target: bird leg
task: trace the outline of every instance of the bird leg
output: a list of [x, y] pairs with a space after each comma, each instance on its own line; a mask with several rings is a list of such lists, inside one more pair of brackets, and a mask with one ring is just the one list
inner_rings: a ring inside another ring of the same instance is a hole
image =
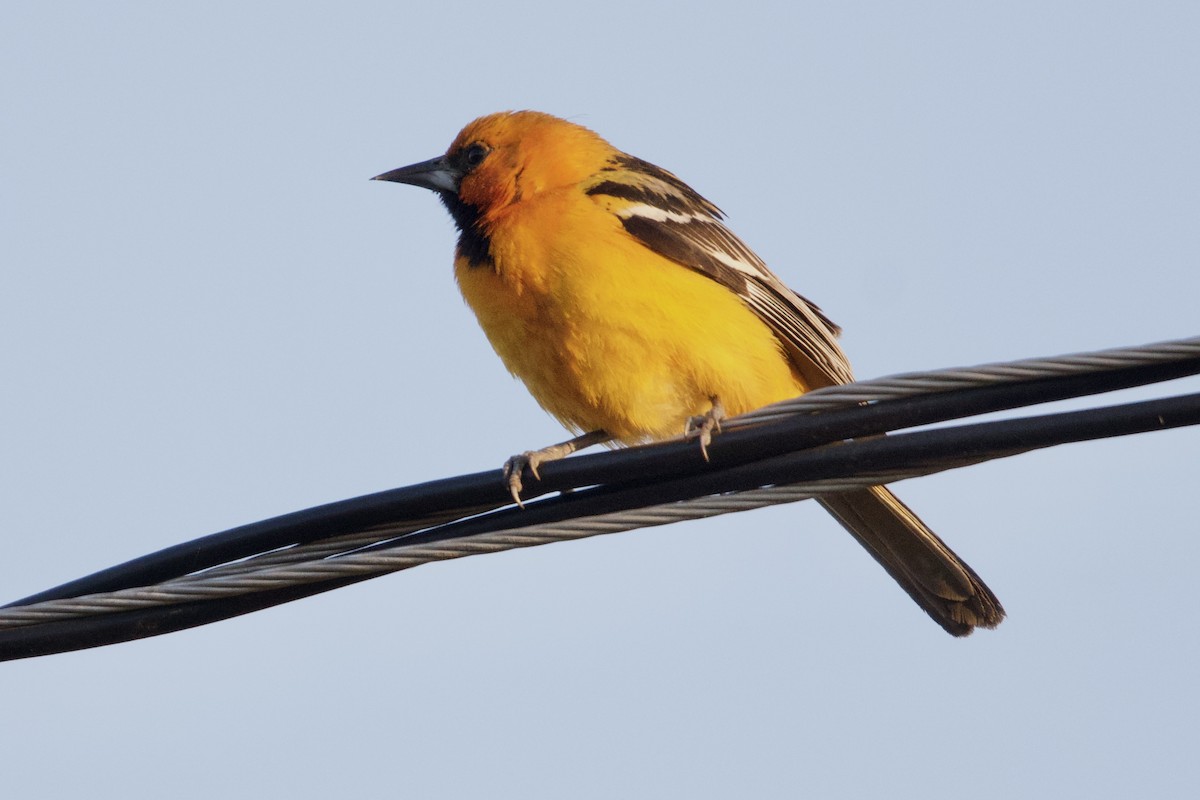
[[523, 508], [520, 493], [523, 487], [522, 474], [527, 467], [533, 477], [540, 480], [538, 469], [541, 464], [563, 458], [579, 450], [598, 444], [611, 441], [613, 437], [604, 430], [595, 430], [563, 442], [510, 457], [503, 466], [503, 472], [509, 491], [517, 505]]
[[718, 396], [710, 396], [711, 407], [709, 411], [702, 415], [690, 417], [685, 424], [685, 438], [698, 438], [700, 443], [701, 451], [705, 461], [709, 461], [707, 447], [711, 443], [713, 433], [719, 433], [721, 429], [720, 423], [726, 417], [725, 410]]

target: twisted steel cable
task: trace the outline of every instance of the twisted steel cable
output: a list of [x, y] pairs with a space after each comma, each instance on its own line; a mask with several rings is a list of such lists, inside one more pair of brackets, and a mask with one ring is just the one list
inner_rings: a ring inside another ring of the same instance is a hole
[[999, 385], [1023, 381], [1099, 373], [1127, 368], [1174, 362], [1200, 357], [1200, 336], [1132, 347], [1118, 348], [1092, 352], [921, 372], [906, 373], [842, 385], [826, 387], [750, 412], [730, 421], [730, 427], [761, 422], [800, 413], [820, 411], [879, 401]]
[[[198, 624], [425, 563], [659, 525], [790, 502], [936, 472], [1060, 443], [1200, 422], [1200, 395], [1021, 420], [986, 423], [811, 447], [812, 442], [790, 436], [779, 423], [830, 417], [834, 410], [856, 419], [891, 402], [938, 395], [955, 397], [988, 388], [1049, 381], [1069, 382], [1034, 402], [1093, 393], [1200, 372], [1200, 336], [1153, 345], [896, 376], [819, 390], [730, 421], [721, 443], [760, 431], [758, 442], [772, 441], [774, 450], [755, 446], [751, 455], [697, 471], [662, 470], [637, 473], [585, 468], [585, 463], [634, 458], [651, 467], [669, 444], [562, 461], [561, 473], [579, 473], [574, 482], [543, 481], [545, 490], [580, 490], [530, 505], [528, 512], [505, 508], [498, 480], [494, 500], [444, 501], [455, 493], [443, 481], [396, 491], [404, 502], [363, 515], [377, 495], [274, 519], [274, 544], [245, 556], [214, 534], [213, 550], [232, 556], [149, 585], [121, 585], [113, 591], [70, 594], [72, 584], [0, 609], [0, 658], [59, 651], [53, 641], [28, 650], [5, 650], [4, 637], [72, 623], [79, 641], [60, 650], [134, 638]], [[120, 635], [86, 635], [88, 620], [165, 612], [188, 607], [192, 621]], [[812, 440], [820, 444], [924, 423], [928, 415], [916, 414], [911, 423], [888, 426], [876, 419], [851, 430]], [[331, 508], [325, 538], [289, 539], [288, 527], [317, 526]], [[1009, 399], [946, 413], [943, 419], [1029, 404]], [[217, 605], [253, 595], [253, 606], [227, 613], [197, 611], [195, 603]], [[1130, 373], [1098, 383], [1087, 380], [1108, 373]], [[414, 500], [423, 488], [432, 511]], [[488, 480], [490, 472], [468, 479]], [[1157, 372], [1133, 374], [1152, 366]]]

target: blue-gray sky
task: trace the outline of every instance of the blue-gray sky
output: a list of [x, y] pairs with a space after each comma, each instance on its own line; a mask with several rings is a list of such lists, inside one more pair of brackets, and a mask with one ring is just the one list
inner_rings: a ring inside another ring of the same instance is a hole
[[[783, 278], [845, 326], [844, 345], [863, 376], [1136, 344], [1197, 334], [1200, 320], [1200, 8], [1192, 3], [778, 3], [773, 6], [520, 3], [295, 4], [9, 3], [0, 8], [0, 491], [0, 600], [12, 599], [182, 540], [318, 503], [497, 465], [507, 454], [560, 439], [561, 431], [502, 369], [457, 294], [450, 272], [453, 225], [431, 194], [366, 178], [441, 152], [464, 123], [491, 110], [534, 107], [590, 125], [622, 148], [674, 171], [727, 211], [731, 224]], [[248, 617], [157, 639], [0, 666], [0, 765], [11, 797], [139, 797], [168, 785], [173, 796], [665, 797], [1181, 797], [1197, 784], [1195, 569], [1200, 556], [1195, 505], [1198, 431], [1176, 431], [1048, 451], [902, 484], [897, 490], [987, 579], [1011, 614], [1001, 629], [954, 641], [929, 621], [834, 522], [811, 504], [421, 568]]]

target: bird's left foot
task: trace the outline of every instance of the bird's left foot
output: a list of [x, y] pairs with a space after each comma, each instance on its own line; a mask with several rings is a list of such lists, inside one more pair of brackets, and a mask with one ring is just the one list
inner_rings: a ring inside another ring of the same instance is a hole
[[537, 451], [526, 451], [508, 458], [502, 468], [505, 481], [511, 496], [518, 506], [524, 507], [520, 496], [523, 486], [522, 476], [527, 468], [535, 479], [541, 480], [537, 469], [543, 461], [552, 460], [557, 456], [545, 454], [545, 450], [549, 448]]
[[515, 503], [523, 509], [523, 503], [520, 496], [523, 487], [522, 476], [527, 468], [534, 478], [540, 480], [538, 469], [542, 464], [563, 458], [581, 449], [611, 440], [611, 436], [602, 430], [587, 433], [570, 440], [533, 451], [529, 451], [510, 457], [503, 466], [503, 475], [510, 493]]
[[708, 446], [711, 442], [714, 433], [719, 433], [721, 429], [720, 424], [726, 417], [725, 411], [719, 397], [713, 395], [710, 399], [712, 406], [707, 413], [689, 418], [685, 426], [685, 438], [699, 438], [701, 451], [705, 461], [709, 461]]

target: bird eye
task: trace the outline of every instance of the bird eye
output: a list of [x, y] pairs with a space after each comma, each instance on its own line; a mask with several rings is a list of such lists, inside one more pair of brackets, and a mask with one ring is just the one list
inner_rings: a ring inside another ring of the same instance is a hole
[[463, 153], [463, 161], [467, 169], [471, 169], [477, 166], [483, 161], [490, 151], [488, 147], [482, 143], [476, 142], [468, 146]]

